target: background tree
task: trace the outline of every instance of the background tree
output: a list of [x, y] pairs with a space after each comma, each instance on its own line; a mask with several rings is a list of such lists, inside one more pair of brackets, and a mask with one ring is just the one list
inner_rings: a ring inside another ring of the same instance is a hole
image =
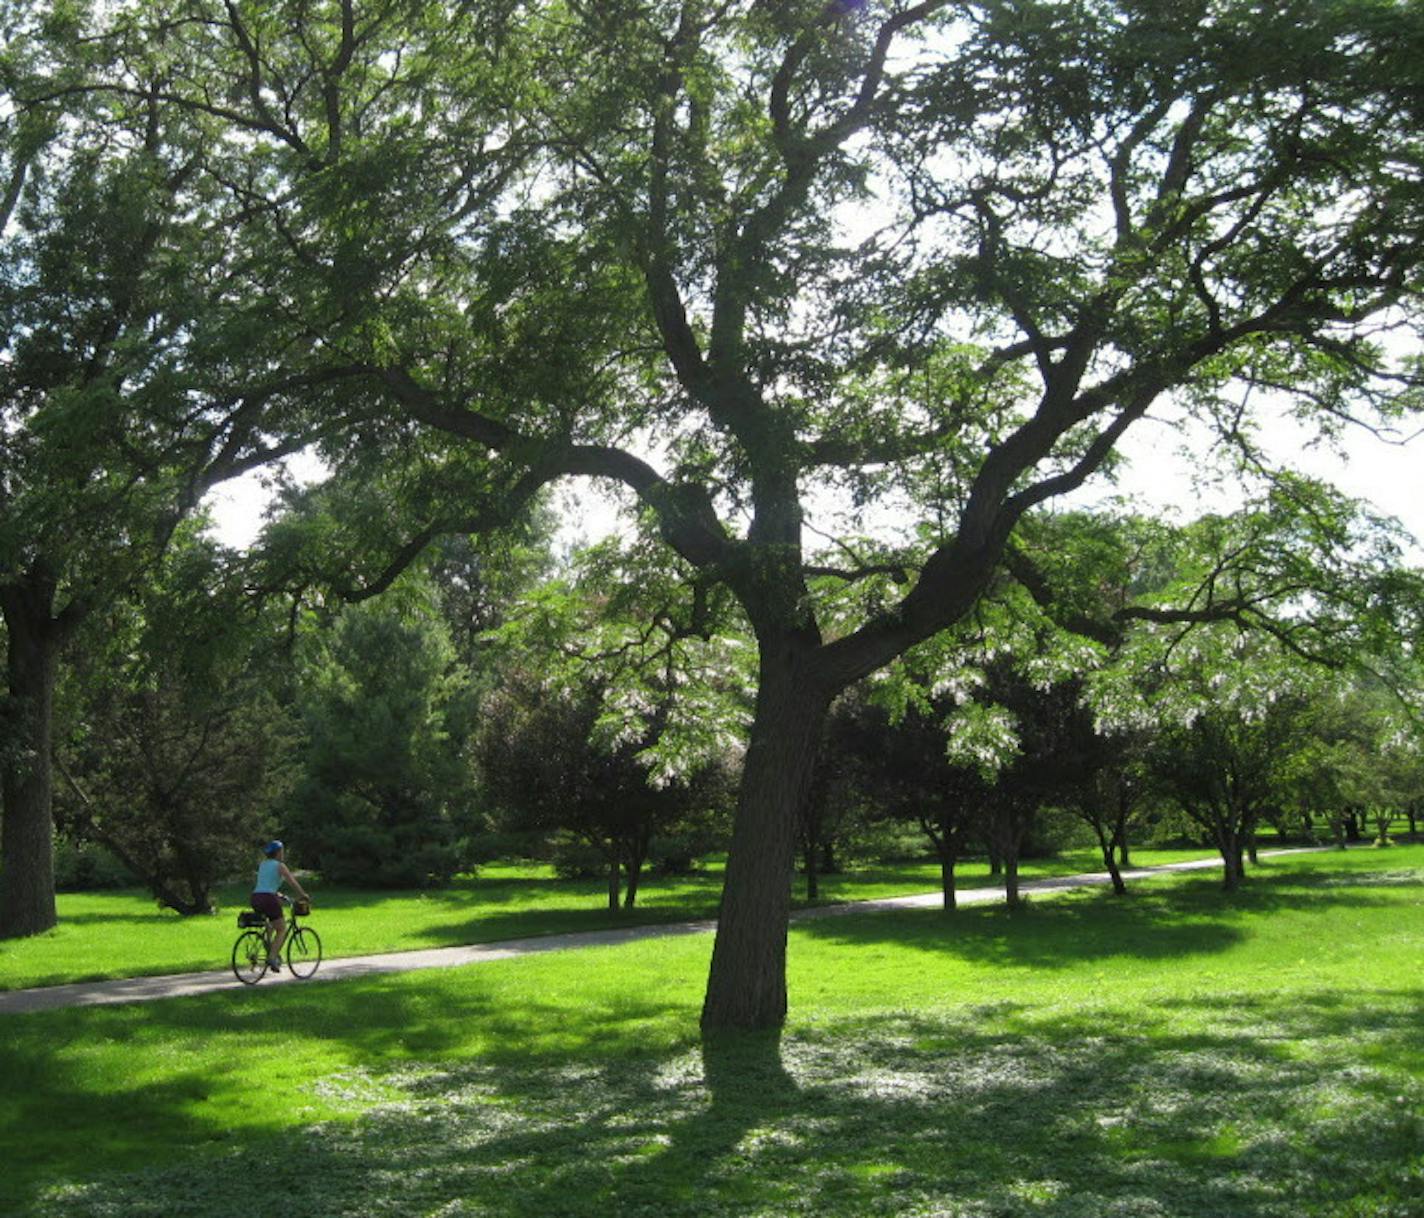
[[466, 863], [467, 838], [479, 825], [468, 746], [474, 723], [475, 700], [468, 673], [456, 663], [448, 631], [435, 609], [431, 588], [409, 581], [391, 597], [340, 609], [328, 625], [305, 633], [299, 648], [298, 706], [305, 735], [301, 769], [286, 830], [303, 864], [321, 871], [329, 880], [379, 886], [422, 887], [443, 884]]
[[1090, 739], [1084, 741], [1088, 754], [1082, 759], [1085, 776], [1072, 797], [1069, 808], [1093, 831], [1115, 893], [1122, 896], [1127, 891], [1122, 872], [1130, 866], [1130, 851], [1134, 834], [1148, 810], [1151, 793], [1150, 775], [1147, 768], [1146, 753], [1151, 737], [1148, 732], [1139, 729], [1110, 732], [1095, 731]]
[[673, 832], [699, 813], [715, 795], [716, 783], [710, 769], [667, 782], [654, 782], [641, 755], [645, 740], [626, 740], [608, 747], [597, 742], [597, 724], [604, 710], [603, 691], [595, 684], [572, 690], [545, 683], [530, 674], [511, 673], [487, 703], [479, 749], [480, 768], [488, 796], [509, 814], [511, 828], [569, 834], [601, 857], [608, 880], [608, 909], [635, 906], [642, 870], [657, 836]]
[[833, 711], [829, 731], [837, 755], [851, 762], [850, 777], [862, 800], [876, 808], [881, 817], [908, 824], [923, 834], [939, 863], [944, 909], [953, 910], [957, 904], [956, 868], [972, 840], [983, 835], [991, 787], [978, 766], [951, 760], [945, 723], [950, 707], [907, 705], [897, 718], [884, 706], [852, 694], [844, 697]]
[[162, 66], [150, 63], [127, 73], [123, 90], [94, 92], [91, 82], [120, 70], [113, 40], [99, 35], [83, 5], [50, 9], [6, 4], [7, 43], [0, 64], [0, 429], [0, 605], [6, 624], [8, 717], [15, 741], [1, 761], [4, 815], [0, 844], [0, 936], [33, 934], [54, 926], [52, 776], [54, 690], [64, 649], [88, 616], [140, 587], [159, 561], [173, 531], [213, 485], [293, 451], [342, 413], [316, 390], [334, 377], [302, 365], [291, 336], [253, 289], [265, 256], [243, 241], [237, 213], [207, 171], [222, 149], [223, 135], [163, 102]]
[[[698, 843], [703, 851], [722, 845], [727, 782], [741, 755], [749, 696], [744, 643], [725, 619], [730, 600], [688, 579], [688, 570], [645, 533], [576, 550], [557, 573], [522, 599], [492, 642], [505, 667], [482, 731], [481, 767], [496, 794], [528, 827], [569, 831], [603, 858], [613, 894], [626, 876], [630, 898], [649, 851], [682, 858], [694, 853], [678, 840]], [[577, 794], [581, 781], [597, 782], [601, 790]]]
[[1144, 711], [1156, 720], [1148, 763], [1156, 779], [1223, 855], [1225, 888], [1235, 890], [1245, 877], [1244, 856], [1252, 847], [1257, 824], [1280, 799], [1289, 761], [1303, 743], [1312, 702], [1320, 696], [1328, 674], [1271, 644], [1253, 640], [1231, 625], [1195, 629], [1190, 635], [1165, 645], [1160, 631], [1149, 629], [1125, 651], [1123, 660], [1142, 663], [1143, 650], [1157, 657], [1148, 662], [1142, 692]]
[[287, 681], [273, 619], [245, 604], [218, 548], [186, 528], [138, 605], [119, 604], [90, 619], [81, 638], [86, 646], [61, 688], [59, 765], [63, 778], [55, 799], [57, 824], [73, 841], [97, 843], [117, 857], [165, 906], [185, 915], [213, 912], [212, 889], [249, 865], [258, 842], [271, 835], [290, 789], [294, 724], [281, 696]]

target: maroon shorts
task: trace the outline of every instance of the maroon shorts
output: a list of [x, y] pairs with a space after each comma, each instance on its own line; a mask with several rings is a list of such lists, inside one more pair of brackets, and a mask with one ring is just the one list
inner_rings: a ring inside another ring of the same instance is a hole
[[250, 901], [252, 908], [270, 920], [278, 920], [284, 918], [284, 913], [281, 901], [275, 893], [261, 893], [253, 892], [250, 897]]

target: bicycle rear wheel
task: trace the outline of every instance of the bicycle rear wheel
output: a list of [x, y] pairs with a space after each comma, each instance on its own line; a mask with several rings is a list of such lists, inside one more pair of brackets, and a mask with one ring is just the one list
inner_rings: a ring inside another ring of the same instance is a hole
[[286, 949], [286, 958], [288, 967], [294, 977], [300, 979], [310, 978], [316, 971], [321, 961], [322, 951], [320, 939], [317, 933], [308, 927], [299, 927], [290, 933]]
[[249, 985], [256, 984], [267, 971], [268, 959], [265, 935], [256, 930], [248, 930], [237, 937], [232, 954], [232, 970], [239, 981]]

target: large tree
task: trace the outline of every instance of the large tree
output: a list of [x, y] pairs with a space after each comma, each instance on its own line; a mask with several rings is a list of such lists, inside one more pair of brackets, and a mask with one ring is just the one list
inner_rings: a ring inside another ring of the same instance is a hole
[[[1392, 406], [1408, 370], [1391, 368], [1373, 327], [1413, 323], [1421, 253], [1418, 7], [1379, 0], [1069, 4], [1052, 0], [562, 3], [431, 11], [188, 2], [164, 45], [200, 30], [209, 64], [167, 77], [166, 96], [243, 127], [248, 148], [272, 168], [250, 178], [256, 216], [291, 245], [293, 277], [310, 270], [308, 300], [341, 286], [343, 311], [313, 303], [313, 327], [336, 327], [324, 350], [365, 367], [395, 404], [391, 417], [446, 439], [363, 431], [351, 465], [380, 452], [425, 473], [386, 553], [393, 568], [436, 531], [481, 528], [564, 476], [609, 478], [633, 492], [702, 589], [729, 588], [757, 640], [758, 691], [703, 1018], [705, 1027], [775, 1025], [784, 1018], [788, 876], [823, 719], [836, 694], [964, 617], [988, 587], [1024, 515], [1099, 471], [1126, 429], [1173, 396], [1253, 452], [1251, 387], [1281, 389], [1322, 419]], [[840, 490], [856, 505], [894, 499], [899, 519], [924, 525], [915, 548], [888, 565], [843, 548], [835, 565], [812, 553], [807, 526], [832, 527], [818, 503]], [[838, 614], [810, 577], [830, 564], [853, 580], [873, 566], [896, 572], [889, 592], [855, 621]]]
[[82, 5], [49, 7], [0, 5], [7, 41], [0, 59], [0, 460], [0, 606], [6, 629], [5, 717], [11, 740], [0, 755], [4, 816], [0, 845], [0, 937], [34, 934], [54, 926], [52, 768], [54, 689], [64, 649], [95, 611], [135, 591], [154, 572], [178, 524], [192, 514], [212, 486], [294, 451], [341, 416], [318, 388], [341, 381], [341, 373], [302, 362], [311, 347], [274, 313], [262, 287], [275, 260], [237, 222], [243, 207], [218, 186], [219, 168], [234, 152], [224, 133], [165, 103], [162, 65], [149, 61], [127, 71], [125, 88], [93, 90], [93, 77], [109, 78], [123, 61], [112, 40], [96, 37]]

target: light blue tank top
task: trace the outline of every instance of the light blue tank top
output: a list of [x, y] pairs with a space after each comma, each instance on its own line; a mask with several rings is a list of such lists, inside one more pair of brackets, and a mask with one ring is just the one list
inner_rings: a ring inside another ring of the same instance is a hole
[[253, 892], [258, 893], [278, 893], [282, 881], [279, 861], [274, 858], [264, 859], [258, 866], [256, 883]]

